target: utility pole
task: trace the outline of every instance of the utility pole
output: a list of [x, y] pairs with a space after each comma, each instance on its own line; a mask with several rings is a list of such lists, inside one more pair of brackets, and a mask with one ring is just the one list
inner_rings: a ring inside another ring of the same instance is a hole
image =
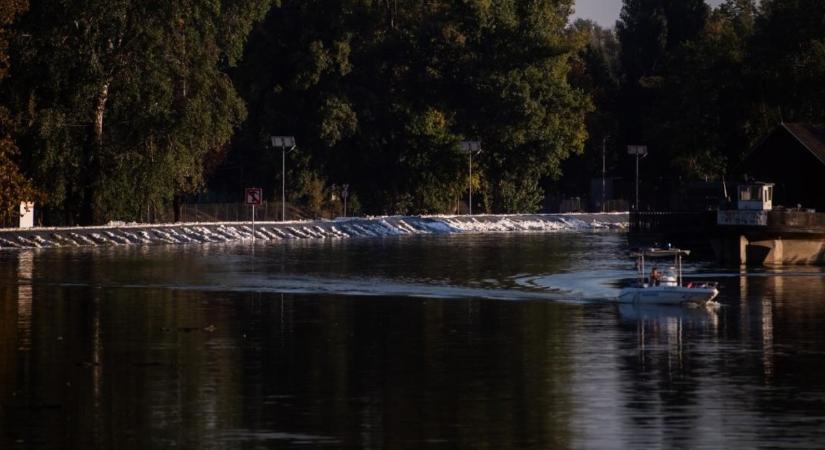
[[602, 154], [602, 184], [601, 195], [602, 199], [601, 204], [601, 211], [604, 212], [606, 211], [605, 203], [606, 193], [605, 194], [606, 186], [606, 143], [608, 136], [603, 137]]
[[344, 217], [347, 217], [347, 200], [349, 193], [349, 185], [344, 183], [343, 187], [342, 192], [341, 194], [343, 199], [344, 213]]

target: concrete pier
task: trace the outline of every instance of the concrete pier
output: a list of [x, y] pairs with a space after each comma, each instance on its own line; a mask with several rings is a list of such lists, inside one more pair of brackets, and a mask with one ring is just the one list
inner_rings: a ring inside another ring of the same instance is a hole
[[775, 266], [782, 265], [825, 265], [825, 235], [805, 235], [786, 233], [777, 233], [773, 235], [766, 235], [766, 233], [746, 233], [740, 234], [728, 234], [713, 238], [711, 240], [714, 251], [721, 261], [734, 264]]
[[825, 265], [825, 213], [794, 210], [750, 211], [730, 211], [678, 212], [640, 212], [631, 214], [630, 231], [632, 236], [645, 237], [648, 241], [669, 242], [692, 248], [701, 248], [709, 245], [717, 259], [728, 264], [764, 265], [768, 266], [809, 264], [816, 265]]

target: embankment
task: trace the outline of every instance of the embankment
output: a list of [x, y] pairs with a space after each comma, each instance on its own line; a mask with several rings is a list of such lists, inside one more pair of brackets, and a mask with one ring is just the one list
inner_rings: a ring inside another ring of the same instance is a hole
[[479, 215], [473, 216], [397, 216], [285, 222], [255, 222], [254, 229], [251, 222], [192, 223], [160, 224], [133, 224], [113, 223], [105, 226], [16, 229], [0, 229], [0, 249], [99, 246], [218, 243], [249, 240], [253, 239], [267, 241], [275, 241], [295, 239], [347, 238], [429, 234], [513, 232], [548, 232], [614, 229], [626, 229], [628, 222], [628, 213], [593, 213], [586, 214]]

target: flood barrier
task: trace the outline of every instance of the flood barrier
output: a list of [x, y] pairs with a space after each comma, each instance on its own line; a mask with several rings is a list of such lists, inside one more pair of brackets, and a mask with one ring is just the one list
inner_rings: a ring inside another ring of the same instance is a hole
[[331, 239], [410, 235], [465, 233], [526, 232], [547, 232], [589, 230], [626, 229], [628, 221], [628, 213], [600, 213], [586, 214], [569, 214], [487, 215], [461, 216], [398, 216], [355, 218], [341, 218], [330, 220], [271, 222], [224, 222], [160, 224], [114, 223], [103, 226], [18, 229], [14, 228], [0, 229], [0, 249], [136, 245], [221, 243], [250, 240], [275, 241], [301, 239]]

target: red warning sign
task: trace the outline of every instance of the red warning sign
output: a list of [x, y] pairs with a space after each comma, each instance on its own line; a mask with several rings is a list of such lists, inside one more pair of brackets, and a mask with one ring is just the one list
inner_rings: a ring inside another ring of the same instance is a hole
[[245, 188], [245, 203], [249, 205], [260, 205], [262, 202], [262, 188]]

